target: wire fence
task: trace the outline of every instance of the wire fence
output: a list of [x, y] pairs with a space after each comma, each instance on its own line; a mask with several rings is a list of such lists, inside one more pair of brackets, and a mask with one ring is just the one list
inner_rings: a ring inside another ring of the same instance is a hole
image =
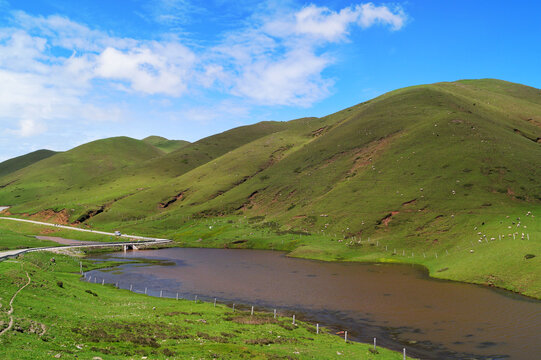
[[[262, 313], [268, 313], [266, 308], [256, 308], [252, 305], [240, 304], [232, 302], [224, 302], [220, 304], [217, 297], [203, 296], [172, 291], [165, 289], [156, 289], [145, 287], [135, 288], [132, 283], [126, 282], [116, 282], [112, 283], [106, 282], [105, 278], [91, 275], [82, 271], [82, 264], [80, 261], [80, 272], [84, 281], [104, 286], [105, 284], [112, 285], [118, 289], [128, 290], [135, 293], [162, 298], [166, 298], [178, 300], [186, 300], [193, 301], [195, 304], [200, 303], [206, 303], [213, 304], [214, 308], [221, 305], [231, 308], [232, 312], [250, 312], [250, 317]], [[337, 331], [336, 335], [343, 335], [345, 344], [352, 341], [348, 337], [348, 330]], [[272, 309], [272, 318], [284, 317], [288, 315], [284, 313], [280, 314], [277, 308]], [[377, 338], [373, 337], [373, 346], [369, 350], [373, 353], [378, 353], [377, 348]], [[291, 314], [291, 325], [298, 326], [296, 314]], [[316, 321], [315, 329], [317, 335], [324, 331]], [[407, 359], [406, 348], [402, 348], [403, 360]]]

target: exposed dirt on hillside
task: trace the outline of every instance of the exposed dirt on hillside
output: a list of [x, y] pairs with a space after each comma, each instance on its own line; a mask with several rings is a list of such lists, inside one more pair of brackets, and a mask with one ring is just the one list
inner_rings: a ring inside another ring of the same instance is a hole
[[311, 132], [312, 137], [317, 137], [322, 135], [328, 131], [329, 130], [329, 126], [326, 126], [319, 128]]
[[538, 119], [531, 117], [529, 118], [523, 119], [526, 121], [538, 127], [541, 127], [541, 119]]
[[414, 200], [407, 201], [403, 203], [402, 202], [402, 206], [406, 206], [413, 205], [416, 203], [417, 199], [412, 199]]
[[256, 205], [255, 200], [258, 195], [259, 195], [260, 191], [264, 191], [266, 188], [263, 189], [254, 191], [250, 194], [245, 202], [235, 210], [245, 210], [253, 208]]
[[393, 135], [379, 139], [370, 143], [366, 146], [358, 149], [353, 153], [353, 164], [348, 172], [348, 176], [355, 175], [357, 171], [370, 165], [376, 157], [381, 155], [389, 146], [401, 133], [398, 133]]
[[27, 216], [33, 220], [46, 222], [50, 222], [58, 224], [67, 225], [69, 224], [69, 217], [68, 210], [64, 209], [58, 212], [51, 209], [47, 209]]
[[379, 221], [378, 220], [377, 225], [383, 225], [387, 228], [392, 219], [392, 217], [400, 213], [398, 212], [400, 211], [392, 211], [392, 212], [388, 214]]
[[366, 167], [372, 163], [376, 157], [382, 154], [396, 137], [397, 137], [402, 133], [397, 133], [392, 135], [378, 139], [369, 143], [364, 146], [351, 149], [352, 150], [343, 151], [334, 155], [322, 163], [319, 168], [321, 169], [325, 168], [334, 163], [347, 157], [351, 158], [352, 165], [347, 173], [347, 177], [355, 175], [359, 169]]
[[74, 224], [78, 224], [82, 223], [91, 218], [105, 211], [106, 206], [102, 206], [97, 209], [90, 210], [86, 212], [86, 213], [80, 216], [74, 223]]
[[172, 198], [166, 201], [162, 202], [161, 201], [158, 205], [159, 208], [166, 208], [170, 206], [172, 204], [179, 200], [183, 200], [185, 196], [185, 195], [188, 190], [184, 190], [176, 195]]

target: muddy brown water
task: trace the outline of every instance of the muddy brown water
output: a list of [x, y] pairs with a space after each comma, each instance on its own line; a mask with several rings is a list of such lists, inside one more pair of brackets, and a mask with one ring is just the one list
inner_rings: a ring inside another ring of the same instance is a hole
[[200, 299], [212, 301], [216, 296], [219, 302], [253, 305], [262, 310], [277, 308], [279, 312], [324, 325], [335, 331], [347, 330], [352, 339], [371, 343], [376, 336], [379, 345], [398, 350], [406, 347], [410, 355], [425, 359], [463, 358], [488, 359], [541, 359], [541, 302], [500, 290], [475, 285], [430, 279], [423, 268], [408, 265], [382, 264], [340, 263], [290, 258], [279, 252], [251, 250], [170, 248], [168, 249], [114, 253], [92, 257], [98, 260], [124, 258], [153, 259], [153, 264], [127, 264], [109, 270], [93, 271], [86, 273], [108, 283], [119, 283], [119, 287], [128, 288], [132, 285], [134, 291], [142, 292], [146, 286], [150, 295], [159, 296], [160, 289], [166, 297], [176, 297], [177, 291], [182, 298], [193, 299], [196, 294]]

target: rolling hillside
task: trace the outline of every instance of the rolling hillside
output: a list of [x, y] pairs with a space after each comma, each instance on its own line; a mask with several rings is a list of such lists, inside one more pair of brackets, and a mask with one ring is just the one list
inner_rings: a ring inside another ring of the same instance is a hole
[[179, 140], [170, 140], [163, 137], [157, 136], [150, 136], [143, 139], [146, 142], [161, 150], [165, 153], [169, 153], [182, 147], [189, 144], [189, 141]]
[[47, 158], [57, 153], [50, 150], [42, 149], [14, 158], [5, 161], [0, 164], [0, 177], [3, 177], [7, 175], [30, 165], [34, 163]]
[[[0, 205], [11, 205], [13, 214], [34, 213], [48, 209], [65, 212], [65, 221], [108, 229], [116, 228], [166, 236], [191, 246], [214, 246], [276, 248], [292, 251], [292, 255], [319, 259], [414, 262], [424, 264], [434, 276], [501, 286], [537, 297], [541, 297], [541, 225], [537, 218], [541, 213], [541, 90], [499, 80], [483, 79], [431, 84], [404, 88], [322, 118], [307, 118], [284, 122], [268, 122], [234, 129], [181, 147], [166, 154], [155, 147], [164, 140], [141, 141], [123, 138], [122, 146], [109, 139], [93, 143], [56, 155], [0, 178]], [[123, 151], [128, 144], [138, 151]]]

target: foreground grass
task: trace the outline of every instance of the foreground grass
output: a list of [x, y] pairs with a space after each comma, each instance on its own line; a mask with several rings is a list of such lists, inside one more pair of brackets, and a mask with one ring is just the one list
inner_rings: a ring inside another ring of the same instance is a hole
[[[9, 300], [18, 289], [27, 282], [26, 272], [31, 277], [31, 284], [19, 293], [14, 302], [14, 327], [0, 337], [0, 359], [42, 359], [54, 357], [69, 358], [88, 358], [99, 357], [103, 359], [138, 358], [145, 356], [154, 359], [170, 358], [227, 359], [280, 359], [347, 358], [370, 359], [401, 359], [403, 355], [384, 349], [378, 349], [378, 355], [369, 351], [371, 345], [356, 343], [344, 343], [343, 339], [325, 332], [316, 335], [314, 326], [304, 323], [292, 324], [289, 318], [273, 319], [272, 314], [256, 314], [252, 317], [249, 312], [233, 311], [225, 306], [181, 300], [155, 298], [105, 286], [80, 281], [78, 258], [54, 254], [55, 262], [51, 262], [52, 253], [40, 252], [0, 263], [0, 330], [6, 327], [9, 320], [7, 313]], [[96, 266], [83, 260], [86, 271]]]

